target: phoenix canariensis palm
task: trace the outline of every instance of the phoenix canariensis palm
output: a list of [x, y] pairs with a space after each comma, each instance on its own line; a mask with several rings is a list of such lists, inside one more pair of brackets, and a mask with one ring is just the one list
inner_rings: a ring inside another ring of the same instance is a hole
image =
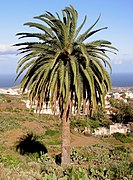
[[40, 20], [42, 23], [29, 22], [23, 25], [36, 28], [38, 33], [17, 33], [22, 38], [37, 38], [37, 41], [17, 43], [16, 46], [20, 46], [19, 50], [23, 57], [19, 61], [17, 71], [18, 74], [16, 80], [24, 71], [25, 73], [21, 82], [21, 86], [24, 92], [27, 87], [29, 90], [29, 97], [32, 104], [36, 99], [37, 105], [36, 103], [37, 110], [42, 110], [43, 104], [49, 102], [54, 114], [59, 106], [60, 113], [62, 132], [62, 141], [61, 152], [62, 156], [61, 159], [62, 165], [70, 165], [70, 119], [73, 106], [77, 113], [79, 113], [82, 105], [83, 109], [87, 109], [87, 113], [89, 113], [89, 106], [93, 107], [96, 111], [98, 103], [104, 106], [104, 99], [107, 92], [111, 87], [110, 78], [107, 71], [103, 65], [107, 66], [111, 69], [110, 63], [108, 62], [109, 58], [106, 52], [111, 52], [115, 53], [117, 49], [111, 46], [111, 42], [104, 40], [97, 40], [89, 42], [89, 38], [96, 33], [107, 28], [106, 27], [95, 30], [93, 30], [94, 27], [100, 19], [100, 16], [93, 25], [82, 34], [80, 32], [86, 21], [86, 15], [81, 25], [77, 28], [78, 13], [71, 4], [69, 7], [65, 7], [62, 11], [62, 18], [57, 12], [55, 16], [52, 13], [48, 12], [39, 16], [35, 17], [35, 19]]

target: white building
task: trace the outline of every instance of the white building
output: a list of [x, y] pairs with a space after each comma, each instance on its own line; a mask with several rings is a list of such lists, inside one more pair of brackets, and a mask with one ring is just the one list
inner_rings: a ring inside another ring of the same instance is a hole
[[98, 128], [94, 130], [94, 135], [111, 135], [117, 132], [124, 134], [126, 134], [128, 131], [128, 127], [120, 123], [116, 123], [112, 125], [109, 125], [109, 128], [101, 127]]
[[0, 94], [4, 94], [15, 95], [20, 95], [22, 92], [20, 88], [8, 88], [6, 89], [0, 88]]

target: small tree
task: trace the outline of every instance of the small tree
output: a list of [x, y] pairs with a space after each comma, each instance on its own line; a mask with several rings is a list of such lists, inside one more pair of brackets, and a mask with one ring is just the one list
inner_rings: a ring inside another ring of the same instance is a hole
[[124, 123], [133, 122], [133, 107], [130, 103], [126, 103], [122, 100], [115, 100], [111, 99], [111, 104], [113, 108], [114, 106], [115, 110], [115, 114], [112, 114], [112, 120], [115, 122], [120, 123]]

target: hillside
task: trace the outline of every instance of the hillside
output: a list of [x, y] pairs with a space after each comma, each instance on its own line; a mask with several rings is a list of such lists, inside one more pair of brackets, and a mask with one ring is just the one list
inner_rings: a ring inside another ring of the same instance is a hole
[[[44, 115], [37, 115], [25, 108], [25, 104], [21, 101], [27, 97], [5, 95], [1, 94], [0, 97], [0, 155], [1, 169], [0, 174], [1, 172], [1, 176], [5, 177], [5, 174], [12, 174], [17, 172], [11, 168], [17, 167], [18, 168], [16, 177], [20, 175], [20, 167], [26, 174], [29, 168], [29, 163], [33, 164], [34, 167], [36, 162], [41, 169], [42, 167], [38, 161], [38, 155], [33, 153], [26, 155], [20, 155], [16, 150], [16, 146], [20, 140], [22, 138], [28, 134], [26, 133], [37, 135], [37, 141], [41, 143], [46, 147], [48, 154], [51, 158], [55, 158], [56, 155], [60, 154], [61, 136], [60, 125], [60, 121], [58, 116]], [[81, 133], [77, 133], [72, 128], [71, 131], [72, 164], [76, 166], [87, 167], [91, 165], [94, 169], [99, 167], [101, 159], [102, 161], [102, 167], [107, 166], [107, 160], [111, 162], [117, 159], [116, 154], [110, 155], [110, 151], [115, 151], [115, 148], [118, 147], [122, 148], [122, 151], [128, 152], [128, 157], [126, 156], [127, 160], [130, 156], [130, 160], [133, 164], [132, 158], [133, 154], [133, 142], [127, 143], [123, 143], [115, 139], [113, 136], [109, 137], [103, 137], [85, 136]], [[39, 173], [40, 171], [39, 169], [37, 173], [41, 180], [43, 175]], [[117, 160], [118, 163], [121, 159], [120, 158], [125, 158], [125, 153]], [[129, 175], [131, 173], [126, 170], [125, 174]], [[33, 166], [30, 170], [36, 171]], [[23, 180], [26, 175], [22, 175], [22, 180]], [[110, 160], [111, 155], [114, 159]], [[125, 167], [125, 164], [121, 165]], [[31, 177], [32, 172], [29, 176]], [[33, 179], [38, 179], [36, 178], [30, 178]]]

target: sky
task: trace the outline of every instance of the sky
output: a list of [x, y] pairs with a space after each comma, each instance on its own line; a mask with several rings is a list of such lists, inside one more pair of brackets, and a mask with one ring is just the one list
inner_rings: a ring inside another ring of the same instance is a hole
[[13, 45], [20, 42], [16, 34], [20, 32], [33, 32], [36, 30], [23, 25], [24, 23], [29, 22], [36, 22], [33, 17], [43, 14], [48, 11], [54, 14], [57, 12], [61, 15], [61, 10], [65, 8], [66, 6], [73, 5], [78, 12], [78, 24], [79, 26], [87, 14], [87, 20], [85, 25], [83, 29], [83, 32], [94, 23], [101, 13], [101, 17], [94, 29], [97, 29], [103, 27], [108, 27], [108, 29], [99, 32], [93, 36], [90, 40], [98, 40], [102, 39], [111, 41], [113, 46], [118, 49], [117, 55], [109, 54], [110, 58], [110, 64], [112, 65], [113, 73], [126, 73], [133, 72], [133, 0], [71, 0], [11, 0], [5, 0], [0, 2], [0, 74], [15, 74], [18, 63], [20, 57], [17, 50]]

